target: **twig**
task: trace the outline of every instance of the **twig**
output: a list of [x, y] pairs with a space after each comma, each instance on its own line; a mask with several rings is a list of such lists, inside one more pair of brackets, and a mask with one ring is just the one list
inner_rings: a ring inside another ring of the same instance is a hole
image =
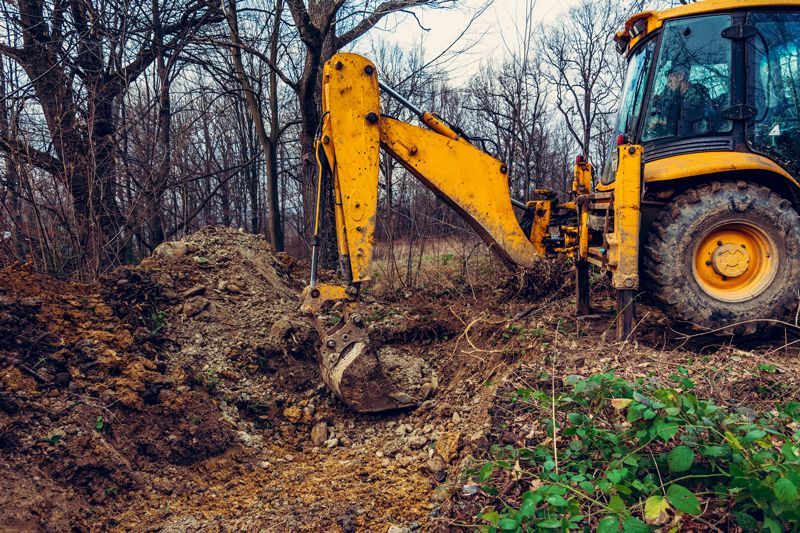
[[9, 363], [18, 367], [23, 371], [43, 383], [52, 384], [52, 380], [48, 379], [41, 375], [33, 369], [24, 364], [21, 360], [13, 357], [4, 355], [3, 359]]
[[782, 320], [774, 319], [750, 319], [714, 329], [709, 330], [694, 334], [685, 334], [678, 331], [674, 330], [678, 335], [677, 339], [686, 340], [713, 334], [739, 326], [754, 323], [767, 323], [775, 325], [782, 325], [794, 330], [800, 331], [800, 325], [796, 325]]
[[555, 472], [557, 476], [559, 473], [559, 467], [557, 445], [557, 431], [556, 420], [555, 397], [555, 369], [556, 349], [561, 320], [558, 321], [555, 331], [553, 346], [554, 350], [551, 354], [551, 417], [553, 428], [553, 450], [555, 466]]

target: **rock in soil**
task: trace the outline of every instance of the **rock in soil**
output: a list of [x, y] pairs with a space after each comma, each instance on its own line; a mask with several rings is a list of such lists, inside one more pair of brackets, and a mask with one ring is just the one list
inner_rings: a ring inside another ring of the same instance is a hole
[[316, 446], [322, 446], [328, 438], [328, 430], [326, 422], [320, 422], [315, 424], [311, 430], [310, 437], [312, 443]]

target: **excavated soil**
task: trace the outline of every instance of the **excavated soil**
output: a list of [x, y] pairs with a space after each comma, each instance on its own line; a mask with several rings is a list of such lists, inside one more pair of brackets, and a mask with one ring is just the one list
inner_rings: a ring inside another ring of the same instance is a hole
[[[308, 275], [304, 264], [272, 251], [262, 238], [230, 229], [208, 228], [177, 242], [164, 244], [140, 266], [121, 268], [94, 284], [65, 283], [17, 266], [0, 271], [0, 454], [0, 530], [291, 531], [408, 531], [451, 530], [473, 523], [481, 505], [480, 496], [462, 496], [461, 487], [472, 482], [461, 473], [481, 458], [490, 442], [524, 442], [524, 422], [517, 419], [504, 391], [536, 382], [543, 368], [560, 376], [612, 369], [635, 376], [683, 365], [718, 401], [754, 403], [797, 395], [797, 345], [783, 337], [744, 347], [726, 340], [681, 339], [655, 310], [643, 305], [637, 343], [614, 343], [610, 292], [595, 291], [596, 317], [578, 321], [572, 315], [570, 268], [560, 263], [542, 263], [534, 273], [503, 278], [484, 265], [464, 277], [442, 276], [414, 291], [368, 290], [362, 311], [385, 368], [410, 388], [431, 387], [429, 399], [413, 411], [364, 416], [349, 411], [321, 385], [314, 357], [317, 338], [312, 322], [298, 311], [298, 295]], [[754, 377], [740, 362], [768, 363], [775, 373]]]
[[0, 444], [5, 458], [0, 479], [0, 529], [215, 530], [219, 529], [316, 530], [386, 530], [391, 526], [428, 529], [440, 511], [460, 458], [484, 443], [492, 388], [483, 384], [497, 370], [495, 357], [455, 362], [448, 341], [462, 333], [461, 318], [420, 297], [391, 304], [367, 303], [364, 310], [385, 368], [408, 388], [439, 383], [431, 398], [414, 411], [370, 416], [351, 413], [322, 386], [314, 358], [317, 336], [309, 319], [298, 312], [298, 295], [307, 276], [304, 266], [281, 254], [273, 254], [265, 240], [232, 229], [206, 229], [181, 241], [162, 245], [142, 265], [119, 269], [95, 284], [67, 283], [17, 267], [0, 271], [0, 353], [2, 357], [0, 404]]

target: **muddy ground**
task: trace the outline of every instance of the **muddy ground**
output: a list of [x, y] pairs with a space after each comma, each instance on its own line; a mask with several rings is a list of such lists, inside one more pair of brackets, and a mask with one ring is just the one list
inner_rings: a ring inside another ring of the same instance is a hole
[[612, 295], [599, 282], [593, 303], [597, 315], [577, 321], [572, 315], [572, 285], [567, 264], [551, 263], [524, 277], [502, 275], [488, 259], [463, 267], [432, 259], [417, 289], [391, 289], [379, 283], [364, 297], [371, 338], [393, 356], [399, 372], [431, 388], [430, 398], [414, 411], [363, 416], [349, 411], [321, 385], [314, 357], [317, 338], [310, 320], [298, 313], [298, 295], [307, 277], [306, 265], [273, 252], [262, 238], [233, 230], [209, 228], [176, 243], [166, 243], [139, 266], [122, 268], [93, 284], [67, 283], [15, 266], [0, 271], [0, 466], [0, 530], [331, 531], [419, 531], [459, 529], [475, 522], [481, 499], [462, 490], [470, 481], [464, 474], [493, 442], [524, 443], [529, 431], [508, 403], [508, 390], [540, 380], [543, 371], [557, 377], [611, 370], [630, 376], [659, 376], [684, 367], [701, 390], [721, 403], [757, 406], [798, 397], [798, 345], [789, 332], [776, 331], [771, 338], [746, 343], [728, 338], [687, 337], [671, 328], [659, 311], [642, 304], [637, 340], [623, 345], [614, 341]]

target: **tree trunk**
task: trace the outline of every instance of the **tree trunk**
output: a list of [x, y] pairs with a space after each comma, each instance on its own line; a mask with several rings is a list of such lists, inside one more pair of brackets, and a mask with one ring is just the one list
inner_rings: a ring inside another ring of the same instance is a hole
[[[23, 222], [22, 207], [20, 200], [20, 183], [17, 163], [10, 153], [6, 153], [3, 158], [5, 170], [4, 180], [9, 196], [10, 208], [12, 223], [12, 237], [16, 259], [21, 262], [25, 260], [26, 249], [23, 237], [22, 226]], [[11, 126], [12, 119], [6, 93], [5, 59], [0, 58], [0, 136], [11, 138], [17, 137]]]
[[[280, 131], [277, 83], [277, 72], [270, 67], [269, 76], [270, 134], [269, 142], [270, 151], [266, 159], [268, 210], [268, 225], [270, 229], [270, 234], [273, 238], [273, 245], [276, 251], [284, 251], [284, 241], [279, 194], [279, 181], [277, 153]], [[278, 64], [278, 49], [283, 0], [276, 0], [273, 28], [270, 38], [270, 60], [273, 66]]]
[[[241, 53], [236, 0], [228, 0], [228, 8], [225, 13], [231, 36], [231, 51], [234, 69], [242, 87], [249, 112], [252, 117], [254, 125], [265, 159], [267, 171], [268, 223], [268, 229], [270, 240], [274, 248], [279, 251], [283, 251], [283, 240], [280, 221], [280, 214], [278, 203], [278, 195], [275, 146], [266, 132], [259, 104], [243, 65]], [[276, 5], [276, 20], [273, 30], [273, 41], [277, 39], [276, 35], [280, 26], [280, 9], [282, 4], [279, 0]], [[270, 77], [270, 97], [277, 99], [276, 79], [272, 73]]]
[[147, 217], [147, 223], [150, 235], [150, 246], [152, 250], [163, 242], [165, 238], [161, 214], [164, 189], [168, 183], [171, 164], [171, 119], [170, 78], [169, 73], [164, 57], [163, 34], [158, 4], [158, 0], [152, 0], [153, 26], [153, 43], [156, 48], [156, 71], [159, 84], [158, 101], [158, 141], [155, 151], [157, 155], [157, 168], [149, 187], [145, 190]]

